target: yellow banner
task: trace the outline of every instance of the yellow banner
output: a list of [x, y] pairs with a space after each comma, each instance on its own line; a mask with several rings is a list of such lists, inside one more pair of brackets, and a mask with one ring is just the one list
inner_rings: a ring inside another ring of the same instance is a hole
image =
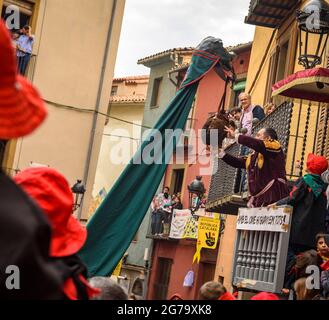
[[202, 248], [211, 249], [215, 249], [217, 245], [219, 235], [220, 227], [220, 220], [206, 217], [200, 217], [198, 223], [198, 236], [197, 243], [196, 252], [193, 258], [193, 264], [196, 260], [198, 264], [199, 263], [201, 258], [201, 252]]
[[114, 276], [120, 276], [122, 265], [123, 259], [121, 259], [118, 264], [114, 270], [112, 274]]
[[187, 222], [185, 226], [183, 237], [185, 239], [197, 239], [198, 237], [198, 222], [194, 217], [190, 217]]

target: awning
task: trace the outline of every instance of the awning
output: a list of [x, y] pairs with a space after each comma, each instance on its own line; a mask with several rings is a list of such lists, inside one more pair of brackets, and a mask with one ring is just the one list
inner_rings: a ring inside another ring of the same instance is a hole
[[236, 84], [235, 86], [234, 84], [233, 90], [236, 91], [240, 91], [245, 89], [246, 87], [246, 80], [242, 81], [241, 81]]
[[314, 68], [297, 72], [278, 82], [272, 86], [272, 96], [276, 96], [279, 95], [287, 97], [300, 99], [321, 102], [329, 103], [329, 69], [325, 68]]

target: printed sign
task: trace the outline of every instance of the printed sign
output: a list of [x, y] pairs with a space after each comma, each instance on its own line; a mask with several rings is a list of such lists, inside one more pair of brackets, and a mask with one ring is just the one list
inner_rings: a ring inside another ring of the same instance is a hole
[[196, 217], [191, 216], [188, 220], [186, 224], [183, 236], [183, 238], [192, 239], [197, 239], [198, 235], [198, 221]]
[[201, 217], [206, 217], [215, 219], [219, 219], [219, 214], [217, 213], [211, 212], [207, 212], [205, 208], [200, 208], [199, 210], [198, 208], [198, 212], [197, 210], [194, 215]]
[[240, 208], [239, 213], [237, 219], [237, 229], [240, 230], [266, 231], [277, 232], [288, 232], [290, 220], [290, 218], [292, 211], [292, 207], [288, 206], [283, 207], [267, 208]]
[[215, 249], [217, 245], [219, 235], [220, 225], [220, 220], [218, 219], [214, 219], [206, 217], [201, 217], [199, 218], [198, 227], [198, 235], [196, 252], [193, 258], [193, 262], [196, 261], [199, 263], [201, 258], [201, 249], [204, 248], [211, 249]]
[[102, 202], [104, 198], [105, 198], [107, 193], [105, 189], [106, 188], [102, 188], [96, 196], [97, 197], [93, 198], [89, 207], [88, 214], [88, 220], [93, 215]]
[[186, 209], [184, 210], [174, 210], [173, 213], [170, 231], [169, 238], [178, 239], [182, 239], [184, 236], [185, 228], [190, 217], [192, 217], [190, 210]]

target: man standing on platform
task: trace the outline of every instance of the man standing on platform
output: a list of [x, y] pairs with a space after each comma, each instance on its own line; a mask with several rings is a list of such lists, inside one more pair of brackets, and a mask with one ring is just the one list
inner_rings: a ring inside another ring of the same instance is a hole
[[219, 157], [228, 164], [236, 168], [246, 169], [248, 176], [248, 183], [250, 195], [250, 199], [248, 203], [248, 207], [257, 207], [266, 206], [288, 196], [289, 194], [286, 178], [285, 163], [285, 157], [278, 139], [277, 134], [273, 128], [263, 128], [257, 133], [256, 138], [251, 137], [247, 135], [237, 134], [231, 129], [226, 126], [226, 131], [229, 137], [235, 138], [236, 142], [255, 151], [247, 156], [237, 158], [220, 150]]

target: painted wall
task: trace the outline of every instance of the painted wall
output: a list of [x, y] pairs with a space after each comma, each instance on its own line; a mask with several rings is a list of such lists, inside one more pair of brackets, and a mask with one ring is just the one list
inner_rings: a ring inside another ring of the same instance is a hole
[[[182, 200], [185, 208], [189, 207], [189, 195], [187, 189], [187, 185], [194, 180], [197, 175], [201, 175], [203, 182], [208, 192], [212, 173], [212, 164], [209, 156], [207, 156], [206, 146], [201, 143], [199, 130], [201, 130], [208, 117], [210, 112], [216, 112], [223, 94], [225, 85], [224, 81], [212, 70], [201, 80], [199, 86], [196, 98], [193, 116], [192, 128], [197, 132], [197, 137], [193, 138], [191, 136], [190, 144], [194, 146], [194, 150], [190, 151], [197, 163], [185, 164], [185, 174], [182, 192]], [[246, 76], [248, 70], [250, 55], [250, 50], [247, 51], [240, 54], [233, 60], [233, 65], [239, 78], [240, 77]], [[165, 177], [165, 185], [171, 186], [172, 170], [181, 166], [173, 164], [168, 166]], [[230, 103], [229, 98], [231, 94], [233, 94], [231, 89], [227, 89], [227, 99], [226, 108]]]
[[[210, 254], [215, 254], [215, 258], [220, 264], [220, 269], [217, 265], [213, 279], [206, 279], [209, 275], [209, 271], [203, 268], [203, 264], [195, 265], [193, 267], [198, 282], [190, 289], [182, 287], [182, 283], [186, 274], [191, 267], [191, 263], [195, 249], [195, 241], [191, 241], [193, 245], [189, 248], [184, 241], [173, 242], [163, 241], [156, 241], [153, 258], [153, 265], [149, 290], [151, 299], [153, 293], [152, 285], [156, 279], [156, 274], [158, 273], [157, 262], [159, 257], [165, 257], [174, 260], [169, 286], [168, 297], [173, 294], [178, 292], [182, 295], [184, 299], [197, 299], [198, 291], [203, 281], [217, 279], [221, 276], [229, 283], [230, 279], [228, 275], [231, 269], [233, 246], [235, 238], [235, 231], [234, 224], [230, 218], [228, 218], [226, 231], [224, 237], [220, 241], [220, 246], [219, 251], [209, 250]], [[207, 119], [210, 112], [216, 112], [225, 88], [225, 83], [214, 71], [210, 71], [200, 82], [195, 103], [192, 128], [197, 132], [202, 128]], [[185, 167], [185, 172], [182, 190], [182, 200], [184, 208], [189, 208], [189, 194], [187, 189], [187, 185], [194, 180], [197, 175], [201, 175], [208, 193], [213, 169], [209, 156], [204, 156], [207, 154], [204, 144], [201, 148], [197, 146], [190, 152], [193, 154], [199, 154], [195, 164], [176, 165], [178, 164], [169, 165], [166, 172], [164, 185], [171, 186], [173, 168], [174, 169]], [[235, 58], [233, 65], [239, 78], [243, 79], [248, 70], [250, 55], [250, 49]], [[227, 94], [228, 97], [233, 94], [229, 88]], [[226, 107], [230, 103], [228, 98]], [[197, 139], [197, 145], [201, 141]]]
[[[92, 1], [84, 0], [63, 0], [51, 1], [41, 0], [36, 27], [36, 41], [34, 47], [34, 52], [37, 56], [32, 81], [40, 91], [47, 104], [49, 115], [42, 127], [30, 136], [18, 141], [16, 149], [13, 167], [20, 169], [28, 167], [31, 161], [51, 166], [62, 172], [72, 185], [77, 179], [84, 179], [87, 191], [85, 195], [82, 211], [82, 217], [86, 218], [91, 196], [105, 120], [104, 116], [96, 115], [95, 135], [92, 139], [92, 125], [94, 118], [94, 113], [86, 110], [95, 110], [97, 105], [100, 112], [106, 113], [110, 96], [113, 75], [124, 9], [125, 1], [105, 0]], [[110, 35], [109, 51], [104, 55], [109, 27], [113, 26]], [[105, 63], [105, 71], [103, 84], [101, 78], [103, 59]], [[115, 2], [116, 7], [112, 17], [112, 7]], [[90, 165], [86, 161], [91, 154]], [[93, 140], [93, 146], [89, 150], [89, 145]], [[86, 29], [86, 21], [90, 22]]]
[[[195, 300], [198, 296], [199, 288], [201, 287], [204, 281], [204, 275], [203, 268], [204, 264], [211, 264], [215, 266], [217, 250], [202, 250], [200, 264], [196, 264], [192, 265], [193, 258], [196, 248], [195, 241], [180, 241], [179, 245], [173, 241], [160, 241], [155, 241], [151, 275], [148, 295], [148, 299], [154, 298], [156, 289], [155, 284], [157, 282], [159, 258], [172, 259], [173, 263], [171, 268], [170, 277], [170, 281], [168, 289], [167, 299], [169, 299], [172, 295], [177, 293], [181, 295], [184, 300]], [[185, 276], [190, 270], [194, 270], [194, 285], [191, 287], [184, 287], [183, 285]]]
[[[167, 106], [174, 96], [176, 92], [176, 88], [173, 83], [169, 80], [168, 73], [169, 70], [174, 67], [174, 62], [169, 60], [165, 63], [159, 64], [151, 68], [150, 73], [149, 85], [148, 87], [143, 118], [143, 125], [147, 127], [151, 127], [156, 123]], [[155, 108], [151, 107], [151, 103], [154, 81], [155, 79], [161, 77], [163, 78], [159, 95], [159, 107]]]
[[[94, 185], [93, 196], [95, 197], [102, 188], [105, 188], [108, 193], [111, 188], [137, 150], [141, 133], [141, 126], [125, 123], [115, 119], [110, 118], [104, 129], [103, 137], [99, 156]], [[144, 105], [140, 103], [135, 104], [131, 103], [129, 104], [120, 103], [116, 104], [112, 104], [109, 114], [110, 116], [128, 121], [141, 123], [142, 121]]]

